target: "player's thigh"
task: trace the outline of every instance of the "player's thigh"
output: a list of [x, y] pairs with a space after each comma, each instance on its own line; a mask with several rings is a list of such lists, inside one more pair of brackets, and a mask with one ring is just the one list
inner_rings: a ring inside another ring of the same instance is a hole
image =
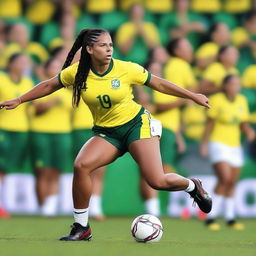
[[102, 138], [98, 136], [94, 136], [88, 141], [87, 141], [81, 149], [76, 158], [75, 163], [75, 169], [85, 168], [86, 169], [90, 171], [92, 171], [98, 168], [108, 164], [112, 162], [120, 156], [120, 152], [118, 148], [117, 148], [112, 144], [103, 138]]
[[128, 148], [131, 155], [138, 164], [140, 168], [142, 174], [146, 180], [150, 185], [152, 185], [156, 183], [161, 182], [162, 179], [164, 179], [164, 174], [163, 170], [161, 157], [159, 145], [159, 138], [157, 137], [151, 137], [153, 138], [143, 139], [137, 140], [130, 143]]

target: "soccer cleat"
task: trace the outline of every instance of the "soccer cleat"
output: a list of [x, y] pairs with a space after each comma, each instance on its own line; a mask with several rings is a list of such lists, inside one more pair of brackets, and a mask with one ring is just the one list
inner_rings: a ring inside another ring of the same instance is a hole
[[230, 221], [227, 222], [228, 227], [234, 230], [239, 230], [237, 231], [244, 230], [245, 229], [244, 225], [241, 223], [239, 223], [234, 220]]
[[190, 179], [195, 183], [195, 189], [191, 192], [189, 192], [190, 196], [194, 199], [194, 202], [196, 202], [198, 206], [204, 213], [208, 213], [211, 211], [212, 207], [212, 200], [211, 198], [205, 190], [203, 189], [201, 180], [199, 179], [194, 178]]
[[66, 236], [59, 239], [61, 241], [90, 241], [92, 237], [91, 230], [89, 224], [85, 227], [84, 227], [78, 223], [74, 223], [71, 227], [72, 228], [69, 236]]

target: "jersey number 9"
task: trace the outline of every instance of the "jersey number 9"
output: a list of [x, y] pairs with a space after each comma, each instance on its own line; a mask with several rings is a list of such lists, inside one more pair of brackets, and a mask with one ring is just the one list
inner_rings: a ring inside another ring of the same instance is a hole
[[109, 96], [110, 95], [99, 95], [95, 98], [98, 98], [100, 103], [101, 107], [107, 109], [111, 108], [112, 104], [111, 105], [111, 100]]

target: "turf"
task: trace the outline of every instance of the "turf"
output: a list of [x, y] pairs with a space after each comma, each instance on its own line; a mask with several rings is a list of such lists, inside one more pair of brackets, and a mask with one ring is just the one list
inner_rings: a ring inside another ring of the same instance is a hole
[[161, 218], [164, 228], [164, 233], [162, 239], [159, 243], [149, 244], [136, 243], [130, 235], [130, 225], [134, 217], [122, 217], [110, 218], [101, 223], [93, 221], [90, 222], [93, 232], [93, 240], [90, 242], [61, 242], [56, 240], [63, 235], [66, 235], [69, 230], [69, 226], [72, 221], [72, 217], [47, 218], [27, 216], [17, 216], [7, 220], [0, 220], [0, 256], [45, 255], [49, 256], [53, 255], [70, 256], [80, 255], [121, 256], [146, 256], [150, 255], [181, 256], [190, 255], [202, 256], [230, 256], [256, 256], [256, 224], [255, 220], [242, 220], [246, 226], [246, 230], [242, 231], [229, 230], [222, 222], [222, 230], [217, 232], [208, 231], [201, 222], [195, 219], [183, 221], [179, 219], [165, 218]]

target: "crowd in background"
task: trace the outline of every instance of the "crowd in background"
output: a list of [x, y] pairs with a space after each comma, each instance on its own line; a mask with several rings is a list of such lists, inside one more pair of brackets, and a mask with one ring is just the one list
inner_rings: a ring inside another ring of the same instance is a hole
[[[114, 58], [135, 62], [143, 66], [153, 74], [158, 75], [184, 88], [200, 92], [209, 96], [221, 92], [223, 80], [227, 75], [236, 75], [241, 81], [241, 93], [246, 97], [250, 111], [249, 122], [256, 129], [256, 1], [252, 0], [119, 0], [51, 0], [1, 0], [0, 8], [0, 101], [19, 96], [39, 82], [58, 74], [76, 35], [81, 29], [97, 27], [106, 29], [111, 33], [114, 44]], [[0, 179], [7, 173], [35, 172], [37, 180], [36, 187], [37, 198], [40, 205], [47, 199], [50, 206], [57, 198], [48, 196], [58, 194], [59, 173], [72, 172], [72, 162], [81, 145], [81, 131], [86, 130], [85, 140], [91, 136], [92, 121], [88, 109], [80, 105], [77, 111], [73, 109], [71, 103], [72, 92], [62, 91], [30, 104], [24, 104], [15, 111], [0, 111], [0, 148], [9, 147], [9, 153], [0, 156]], [[185, 170], [187, 175], [203, 170], [205, 174], [211, 171], [211, 166], [208, 160], [201, 155], [199, 149], [207, 119], [206, 110], [186, 100], [150, 92], [148, 88], [135, 88], [135, 99], [154, 114], [163, 123], [163, 135], [161, 141], [165, 142], [161, 147], [164, 168], [166, 172]], [[247, 146], [246, 157], [252, 162], [255, 158], [255, 140]], [[4, 137], [11, 133], [12, 140], [9, 145], [4, 145]], [[96, 202], [102, 189], [100, 183], [96, 188]], [[42, 210], [46, 215], [50, 214], [46, 204]], [[49, 163], [47, 168], [41, 168], [42, 162]], [[165, 130], [171, 131], [173, 138], [166, 134]], [[14, 88], [16, 83], [20, 88], [19, 93]], [[28, 184], [28, 194], [33, 192]], [[9, 195], [13, 193], [7, 188]], [[48, 134], [55, 134], [53, 138]], [[0, 191], [4, 190], [0, 184]], [[23, 161], [29, 156], [29, 160]]]

